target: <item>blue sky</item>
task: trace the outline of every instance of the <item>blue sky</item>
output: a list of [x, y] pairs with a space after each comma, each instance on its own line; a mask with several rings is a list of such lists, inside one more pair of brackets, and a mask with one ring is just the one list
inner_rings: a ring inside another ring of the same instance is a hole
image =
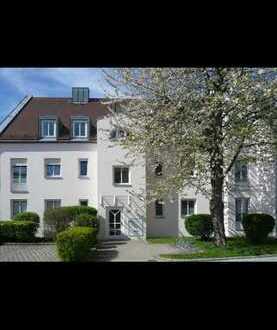
[[71, 97], [71, 87], [90, 87], [90, 97], [99, 97], [104, 96], [104, 89], [107, 87], [104, 81], [102, 72], [100, 68], [0, 68], [0, 120], [10, 111], [23, 99], [25, 95], [60, 97]]

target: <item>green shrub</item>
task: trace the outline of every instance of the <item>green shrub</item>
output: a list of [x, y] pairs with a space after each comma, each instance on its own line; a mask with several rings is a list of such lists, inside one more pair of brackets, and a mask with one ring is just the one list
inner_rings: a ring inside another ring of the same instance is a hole
[[275, 223], [275, 221], [273, 217], [267, 214], [256, 214], [252, 213], [254, 214], [248, 214], [243, 216], [242, 223], [246, 237], [250, 242], [255, 243], [260, 243], [264, 242], [267, 238], [269, 234], [273, 230]]
[[63, 231], [71, 225], [79, 214], [88, 214], [96, 217], [97, 213], [96, 209], [92, 207], [82, 206], [67, 206], [53, 209], [49, 209], [44, 212], [44, 233], [46, 237], [55, 237], [57, 233]]
[[5, 221], [0, 221], [0, 241], [3, 242], [30, 242], [34, 240], [36, 231], [37, 229], [37, 224], [33, 222], [29, 221], [20, 221], [9, 220]]
[[213, 225], [211, 215], [207, 214], [196, 214], [188, 217], [185, 221], [185, 226], [187, 231], [193, 236], [200, 237], [201, 240], [208, 240], [212, 234], [213, 232]]
[[92, 227], [98, 229], [98, 225], [96, 216], [91, 215], [87, 214], [80, 214], [76, 216], [74, 223], [75, 226], [86, 227]]
[[18, 221], [29, 221], [33, 222], [37, 224], [37, 228], [38, 228], [40, 223], [40, 219], [38, 214], [34, 212], [20, 212], [22, 213], [17, 213], [13, 218], [13, 220]]
[[96, 237], [97, 233], [95, 228], [87, 227], [72, 227], [58, 234], [57, 233], [56, 242], [57, 246], [58, 254], [63, 261], [71, 262], [74, 261], [84, 261], [89, 254], [91, 248], [96, 245]]

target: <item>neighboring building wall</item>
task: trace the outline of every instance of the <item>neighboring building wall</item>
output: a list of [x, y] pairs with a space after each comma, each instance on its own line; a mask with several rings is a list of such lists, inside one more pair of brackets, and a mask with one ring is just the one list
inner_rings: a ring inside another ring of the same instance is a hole
[[[90, 206], [97, 207], [97, 157], [96, 144], [90, 143], [24, 143], [1, 143], [0, 148], [0, 220], [7, 220], [11, 218], [11, 199], [27, 199], [27, 210], [37, 212], [40, 217], [42, 222], [46, 199], [60, 199], [62, 206], [79, 204], [79, 199], [87, 199]], [[23, 158], [27, 159], [27, 193], [15, 193], [11, 192], [11, 165], [10, 161], [14, 158]], [[48, 158], [61, 158], [61, 170], [62, 178], [56, 179], [49, 179], [45, 178], [44, 160]], [[88, 159], [88, 178], [79, 178], [79, 159], [82, 158]], [[43, 225], [40, 226], [40, 234], [42, 234]]]
[[[124, 149], [115, 142], [110, 140], [110, 131], [113, 126], [111, 117], [107, 117], [97, 122], [97, 141], [98, 163], [98, 213], [100, 220], [100, 238], [109, 239], [109, 221], [107, 213], [110, 208], [120, 208], [122, 211], [122, 234], [119, 238], [146, 238], [146, 219], [145, 196], [145, 189], [146, 185], [145, 176], [145, 168], [143, 156], [136, 156], [135, 160], [131, 157], [127, 155], [128, 151]], [[120, 186], [114, 185], [113, 180], [113, 166], [130, 166], [130, 176], [131, 180], [130, 185]]]
[[276, 218], [276, 169], [276, 162], [270, 164], [260, 163], [248, 165], [248, 183], [233, 184], [233, 186], [228, 195], [227, 201], [228, 217], [226, 232], [228, 236], [230, 236], [243, 233], [242, 227], [236, 224], [235, 215], [235, 198], [250, 198], [249, 209], [249, 213], [266, 213], [271, 215]]

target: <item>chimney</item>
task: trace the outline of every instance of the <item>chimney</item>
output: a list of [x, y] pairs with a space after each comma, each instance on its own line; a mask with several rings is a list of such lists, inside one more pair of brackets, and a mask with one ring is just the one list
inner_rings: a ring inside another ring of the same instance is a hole
[[73, 87], [72, 90], [72, 102], [78, 104], [84, 104], [88, 103], [89, 99], [89, 88], [87, 87]]

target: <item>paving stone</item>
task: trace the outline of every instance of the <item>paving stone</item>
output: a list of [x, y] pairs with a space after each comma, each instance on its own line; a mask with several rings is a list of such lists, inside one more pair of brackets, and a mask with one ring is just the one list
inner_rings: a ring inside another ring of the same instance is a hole
[[55, 262], [59, 261], [59, 259], [56, 252], [56, 248], [54, 244], [5, 244], [0, 246], [0, 262]]

